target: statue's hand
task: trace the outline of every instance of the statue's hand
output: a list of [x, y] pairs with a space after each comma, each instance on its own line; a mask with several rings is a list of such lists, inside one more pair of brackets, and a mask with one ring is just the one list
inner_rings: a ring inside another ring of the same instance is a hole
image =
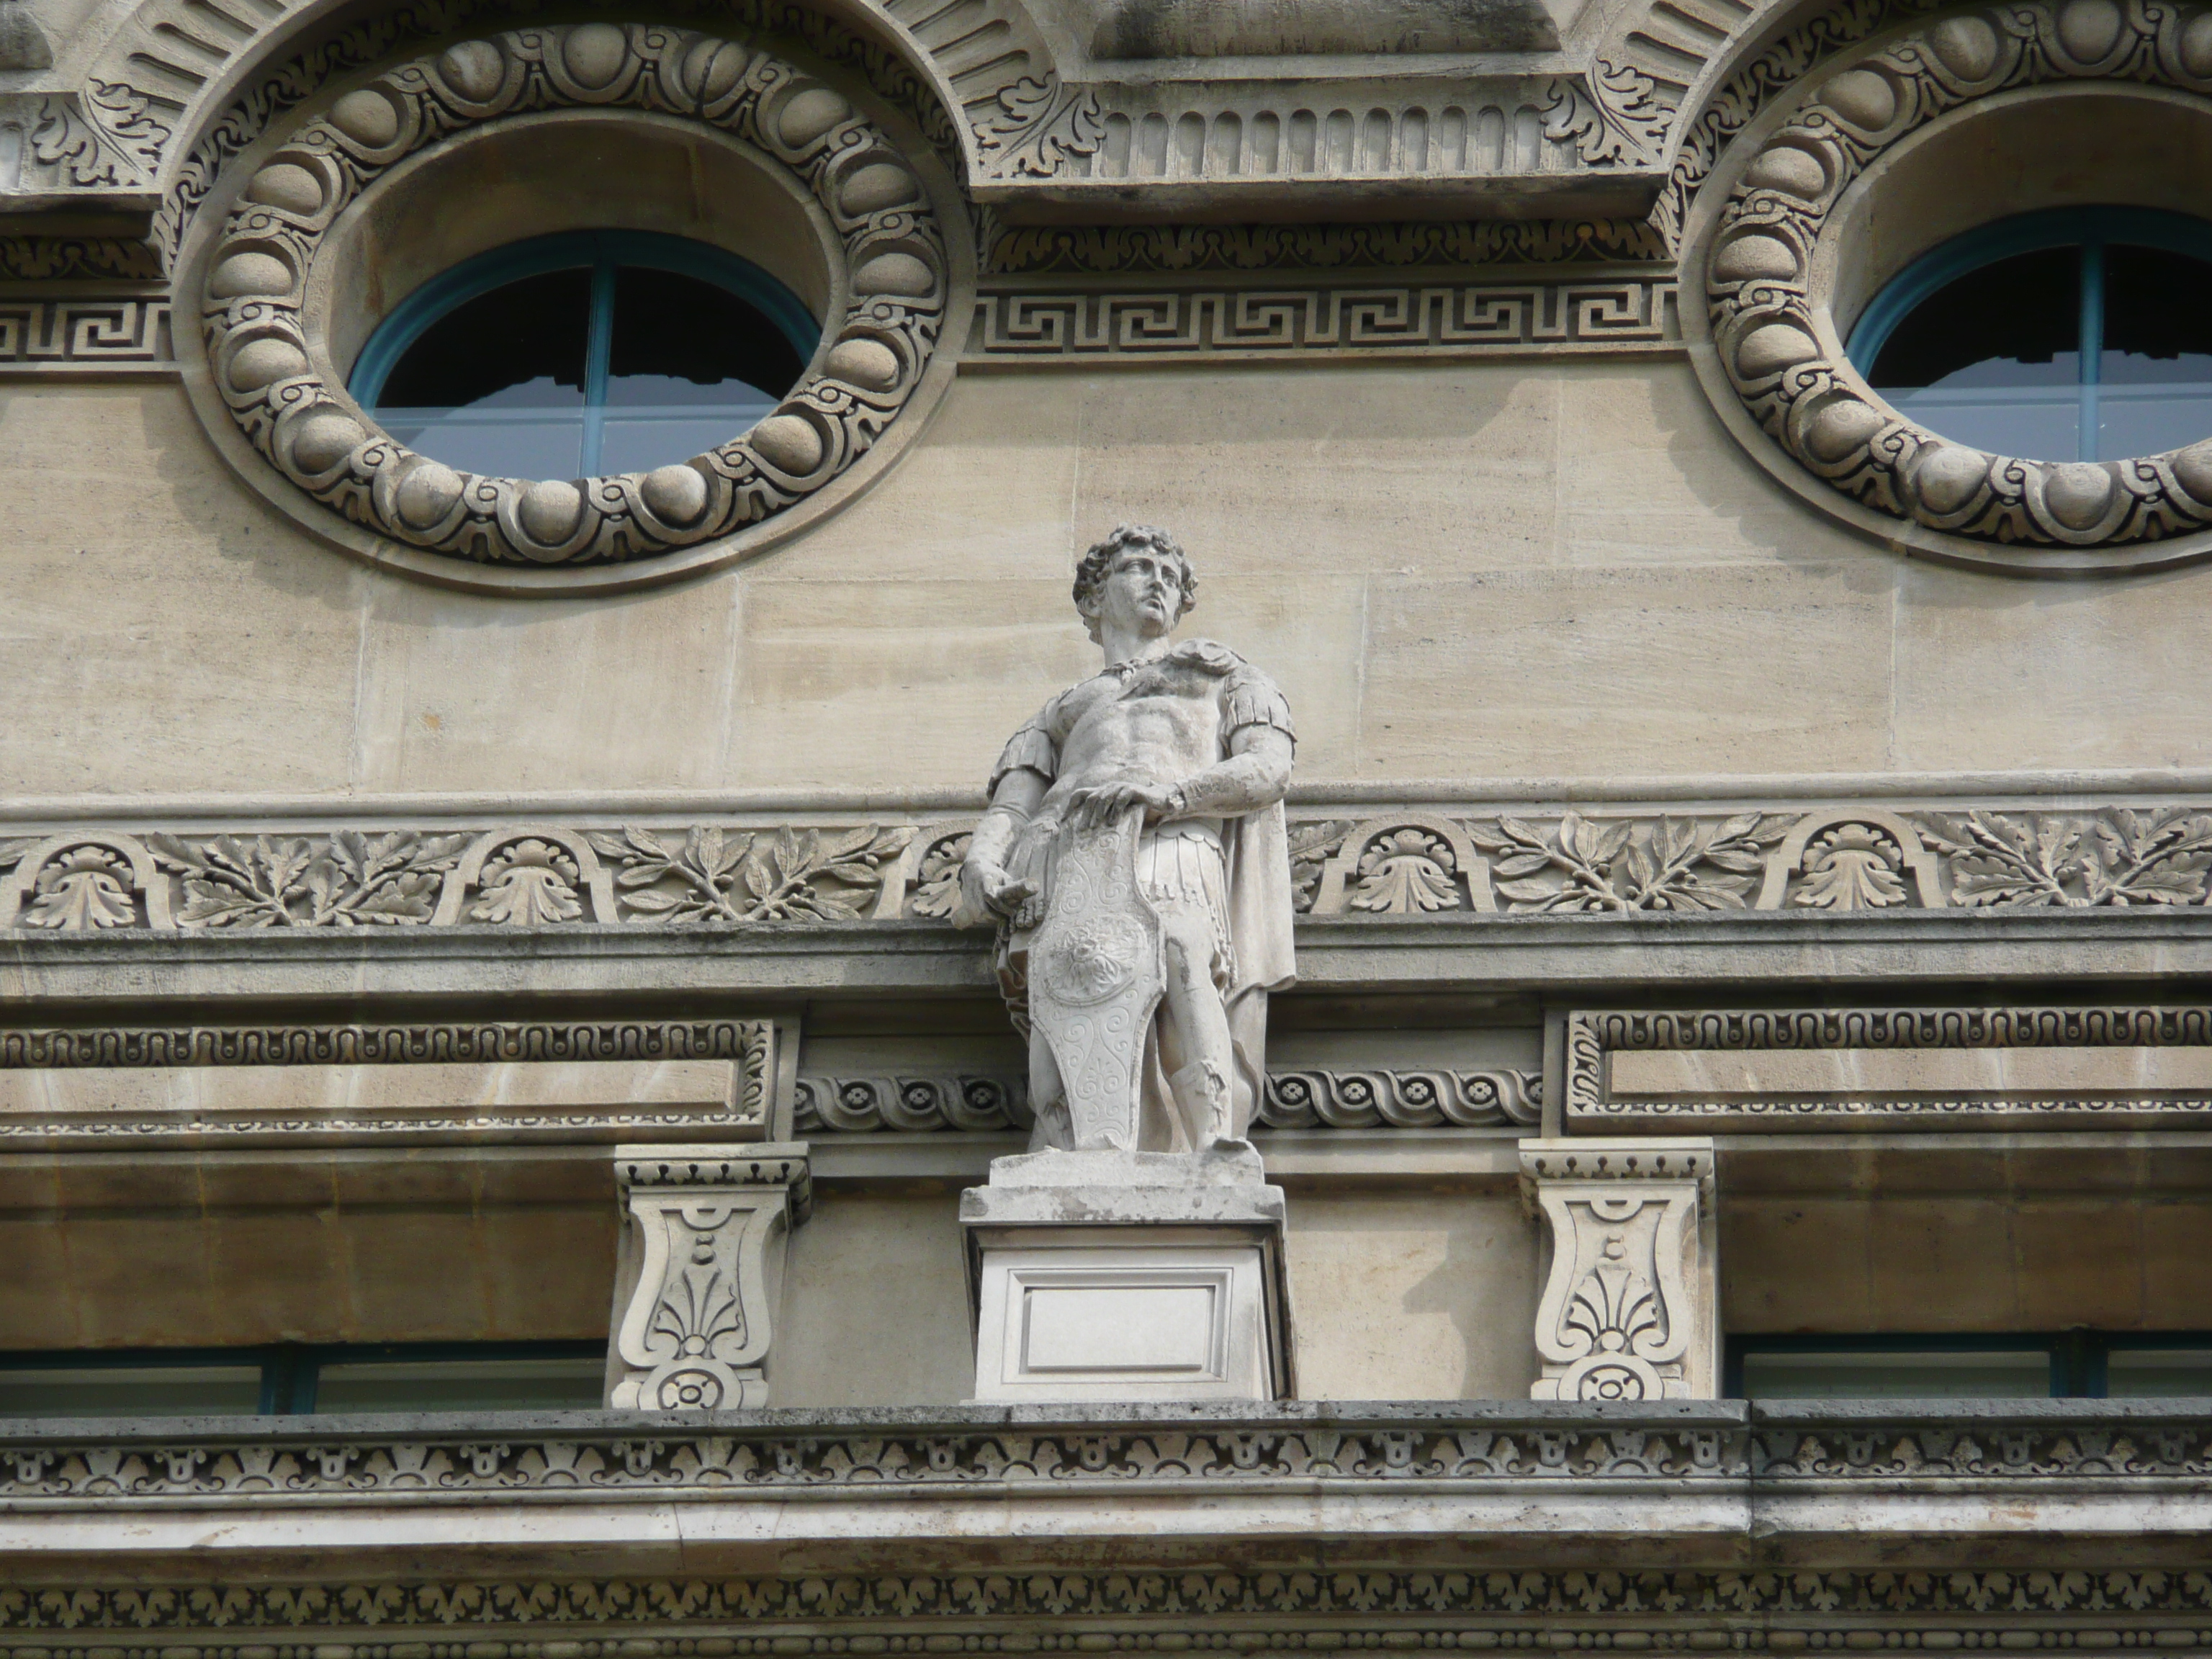
[[963, 866], [960, 874], [960, 886], [965, 910], [980, 921], [999, 916], [1011, 917], [1023, 902], [1036, 892], [1034, 882], [1013, 879], [999, 866], [970, 860]]
[[1123, 782], [1075, 791], [1069, 799], [1069, 817], [1079, 827], [1091, 830], [1110, 823], [1133, 806], [1142, 806], [1146, 823], [1158, 821], [1181, 808], [1179, 793], [1174, 787]]

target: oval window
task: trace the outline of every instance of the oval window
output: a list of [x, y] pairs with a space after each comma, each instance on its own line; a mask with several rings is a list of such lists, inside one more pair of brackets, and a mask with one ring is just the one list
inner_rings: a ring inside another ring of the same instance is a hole
[[820, 325], [789, 288], [738, 256], [681, 238], [646, 233], [576, 233], [539, 238], [483, 254], [422, 285], [375, 330], [348, 382], [352, 396], [400, 443], [460, 471], [495, 477], [566, 479], [647, 471], [714, 449], [752, 426], [799, 381], [820, 339]]
[[2081, 209], [2023, 216], [1968, 234], [1916, 260], [1878, 295], [1854, 327], [1847, 352], [1855, 368], [1892, 406], [1938, 435], [1990, 453], [2043, 461], [2109, 460], [2159, 454], [2212, 436], [2212, 313], [2202, 302], [2212, 285], [2212, 225], [2175, 214], [2124, 209]]

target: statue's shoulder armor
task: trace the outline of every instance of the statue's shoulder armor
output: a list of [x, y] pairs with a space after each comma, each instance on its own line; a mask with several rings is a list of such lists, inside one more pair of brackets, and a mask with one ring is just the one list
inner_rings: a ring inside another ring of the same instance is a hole
[[1200, 638], [1187, 641], [1176, 646], [1168, 655], [1170, 661], [1200, 669], [1213, 675], [1224, 677], [1241, 672], [1250, 672], [1250, 665], [1236, 652], [1213, 641]]

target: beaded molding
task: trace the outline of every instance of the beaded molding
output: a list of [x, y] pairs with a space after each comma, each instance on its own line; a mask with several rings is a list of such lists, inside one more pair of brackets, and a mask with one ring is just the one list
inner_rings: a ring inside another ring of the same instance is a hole
[[[576, 565], [647, 560], [748, 530], [816, 494], [865, 454], [917, 389], [937, 345], [949, 295], [946, 246], [922, 184], [896, 148], [839, 92], [753, 44], [662, 27], [592, 24], [515, 31], [460, 43], [376, 76], [283, 138], [223, 222], [207, 268], [202, 312], [210, 368], [219, 398], [255, 452], [294, 485], [351, 523], [416, 549], [483, 564]], [[526, 480], [464, 473], [398, 444], [327, 379], [311, 353], [301, 308], [324, 240], [370, 185], [401, 161], [472, 127], [544, 110], [616, 106], [688, 118], [734, 138], [800, 183], [835, 229], [839, 304], [824, 321], [824, 348], [775, 411], [714, 451], [649, 471], [571, 480]]]

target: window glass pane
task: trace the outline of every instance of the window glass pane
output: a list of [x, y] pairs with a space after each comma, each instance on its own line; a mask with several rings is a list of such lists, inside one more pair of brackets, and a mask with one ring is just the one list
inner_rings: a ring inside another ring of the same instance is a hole
[[641, 471], [701, 454], [741, 434], [769, 411], [799, 380], [805, 365], [785, 334], [763, 313], [732, 292], [689, 276], [640, 267], [623, 267], [616, 275], [612, 340], [600, 469], [605, 472]]
[[1945, 438], [1988, 452], [2026, 459], [2073, 460], [2079, 454], [2079, 248], [2058, 248], [2014, 256], [1972, 270], [1931, 295], [1902, 320], [1882, 345], [1868, 380], [1899, 410]]
[[1748, 1352], [1743, 1358], [1743, 1392], [1747, 1397], [1767, 1399], [1875, 1398], [2046, 1398], [2051, 1391], [2051, 1361], [2045, 1351], [1921, 1352], [1898, 1350], [1877, 1352]]
[[404, 353], [388, 377], [374, 413], [398, 441], [459, 470], [528, 479], [574, 477], [580, 472], [591, 273], [580, 268], [528, 276], [467, 301], [432, 324]]
[[2106, 1394], [2111, 1396], [2212, 1396], [2212, 1346], [2192, 1349], [2113, 1349], [2108, 1358]]
[[258, 1364], [0, 1369], [0, 1416], [16, 1418], [97, 1416], [139, 1417], [252, 1414], [258, 1410], [261, 1375]]
[[325, 1364], [319, 1370], [314, 1401], [317, 1413], [381, 1413], [517, 1409], [595, 1409], [601, 1405], [605, 1360], [595, 1357], [491, 1359], [355, 1361]]
[[2106, 249], [2104, 335], [2100, 366], [2098, 454], [2104, 459], [2119, 459], [2160, 453], [2212, 436], [2212, 320], [2202, 301], [2212, 285], [2212, 264], [2162, 250], [2116, 246]]

